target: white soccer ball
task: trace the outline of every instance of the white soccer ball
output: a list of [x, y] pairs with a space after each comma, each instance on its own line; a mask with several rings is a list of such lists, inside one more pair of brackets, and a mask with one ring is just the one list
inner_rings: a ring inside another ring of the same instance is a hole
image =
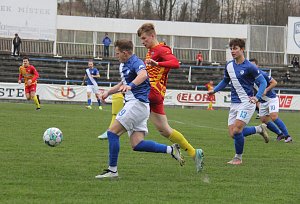
[[53, 127], [52, 127], [50, 128], [49, 128], [45, 131], [43, 135], [43, 139], [44, 143], [52, 147], [54, 147], [58, 145], [62, 142], [63, 138], [63, 135], [61, 130], [57, 128]]

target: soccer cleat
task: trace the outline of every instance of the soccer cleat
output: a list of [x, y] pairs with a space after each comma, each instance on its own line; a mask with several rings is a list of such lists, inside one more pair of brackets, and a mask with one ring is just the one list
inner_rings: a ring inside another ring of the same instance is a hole
[[260, 132], [259, 134], [264, 138], [266, 144], [267, 143], [269, 142], [269, 137], [267, 131], [267, 125], [263, 123], [260, 125], [260, 126], [262, 130], [261, 134]]
[[292, 138], [289, 134], [286, 138], [285, 136], [285, 141], [283, 142], [287, 143], [292, 142]]
[[242, 164], [242, 160], [240, 158], [236, 157], [234, 157], [231, 161], [227, 162], [227, 164], [238, 165]]
[[255, 119], [260, 119], [260, 116], [257, 114]]
[[116, 172], [114, 172], [108, 169], [104, 169], [102, 173], [94, 177], [97, 179], [112, 178], [118, 178], [118, 174], [117, 170]]
[[282, 141], [280, 140], [284, 139], [284, 136], [281, 132], [281, 134], [277, 136], [276, 140], [278, 141]]
[[203, 168], [204, 163], [203, 161], [204, 157], [203, 150], [201, 149], [196, 149], [195, 159], [195, 163], [197, 172], [200, 172]]
[[184, 158], [181, 154], [179, 145], [178, 144], [175, 144], [171, 145], [172, 150], [171, 155], [171, 156], [177, 160], [181, 166], [183, 166], [185, 162]]
[[92, 109], [92, 107], [90, 106], [86, 106], [86, 109]]
[[102, 106], [99, 106], [99, 110], [102, 110], [103, 109]]
[[42, 108], [38, 107], [37, 106], [36, 111], [40, 111], [40, 109]]
[[107, 131], [102, 134], [98, 136], [98, 140], [99, 139], [103, 140], [108, 139], [107, 132]]

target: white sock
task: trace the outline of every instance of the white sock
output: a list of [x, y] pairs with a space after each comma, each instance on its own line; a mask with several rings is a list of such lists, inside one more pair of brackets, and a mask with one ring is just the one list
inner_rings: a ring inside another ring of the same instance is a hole
[[235, 154], [235, 157], [240, 159], [241, 161], [242, 159], [242, 154]]
[[256, 132], [257, 133], [261, 133], [262, 131], [262, 130], [261, 126], [255, 126]]
[[173, 149], [172, 148], [171, 146], [167, 146], [167, 152], [165, 153], [170, 154], [171, 154]]
[[114, 172], [117, 172], [117, 166], [111, 167], [113, 166], [109, 166], [108, 169]]

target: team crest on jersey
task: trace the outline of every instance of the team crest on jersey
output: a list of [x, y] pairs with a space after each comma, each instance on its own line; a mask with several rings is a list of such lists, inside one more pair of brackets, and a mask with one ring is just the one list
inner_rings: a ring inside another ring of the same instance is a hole
[[300, 20], [298, 23], [297, 21], [294, 25], [294, 40], [297, 46], [300, 48]]
[[240, 73], [242, 76], [244, 74], [244, 70], [241, 70]]

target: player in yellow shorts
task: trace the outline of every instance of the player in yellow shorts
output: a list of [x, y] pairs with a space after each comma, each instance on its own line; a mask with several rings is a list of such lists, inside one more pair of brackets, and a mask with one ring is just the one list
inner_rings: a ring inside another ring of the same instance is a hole
[[[112, 95], [112, 117], [111, 122], [109, 127], [111, 127], [111, 126], [115, 120], [117, 115], [122, 108], [123, 108], [124, 102], [124, 97], [122, 93], [117, 93]], [[98, 139], [107, 139], [107, 131], [104, 132], [104, 133], [98, 136]]]

